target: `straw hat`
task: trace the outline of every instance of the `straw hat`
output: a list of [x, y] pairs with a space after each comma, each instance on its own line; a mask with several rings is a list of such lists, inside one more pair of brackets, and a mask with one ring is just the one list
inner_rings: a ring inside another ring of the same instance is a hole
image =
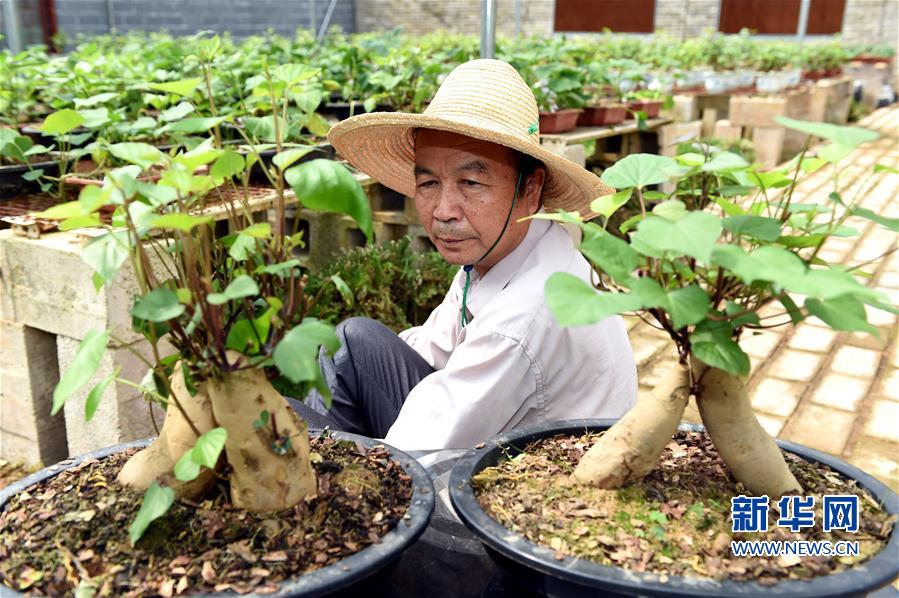
[[454, 69], [447, 77], [423, 114], [377, 112], [355, 116], [334, 125], [329, 132], [329, 140], [342, 157], [386, 186], [411, 197], [415, 196], [416, 186], [414, 171], [414, 129], [425, 128], [453, 132], [508, 147], [538, 159], [547, 167], [548, 173], [543, 192], [544, 206], [549, 210], [559, 209], [579, 212], [585, 219], [597, 215], [588, 208], [592, 200], [615, 191], [604, 185], [595, 174], [564, 158], [545, 150], [539, 143], [539, 120], [537, 104], [532, 91], [515, 69], [507, 63], [497, 60], [481, 59], [467, 62]]

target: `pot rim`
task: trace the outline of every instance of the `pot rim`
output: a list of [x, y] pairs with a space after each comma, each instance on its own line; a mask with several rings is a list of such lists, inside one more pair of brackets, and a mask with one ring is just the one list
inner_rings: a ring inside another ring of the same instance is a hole
[[[366, 578], [401, 556], [403, 550], [412, 545], [426, 529], [435, 505], [434, 489], [429, 474], [414, 458], [384, 442], [348, 432], [330, 431], [331, 437], [360, 443], [367, 448], [382, 446], [386, 448], [391, 458], [398, 463], [410, 477], [413, 491], [407, 512], [409, 519], [402, 519], [382, 537], [379, 543], [370, 545], [348, 557], [326, 567], [282, 581], [277, 592], [265, 596], [319, 596], [331, 593]], [[155, 438], [148, 438], [97, 450], [73, 458], [69, 458], [41, 470], [0, 490], [0, 512], [11, 498], [32, 486], [80, 464], [87, 459], [100, 459], [131, 448], [142, 448], [148, 446]], [[24, 596], [6, 587], [0, 584], [0, 593], [4, 596]], [[309, 429], [310, 436], [320, 435], [321, 430]], [[223, 594], [196, 594], [192, 596], [222, 596]], [[251, 598], [259, 595], [252, 593], [245, 595]]]
[[538, 111], [538, 116], [554, 116], [559, 115], [566, 116], [570, 115], [575, 112], [579, 113], [583, 112], [583, 108], [566, 108], [553, 111]]
[[[29, 165], [21, 164], [8, 164], [6, 165], [0, 165], [0, 174], [8, 175], [17, 174], [29, 171]], [[30, 168], [46, 168], [56, 166], [58, 165], [58, 161], [48, 160], [30, 163]]]
[[[556, 560], [551, 549], [537, 545], [521, 535], [506, 528], [483, 511], [475, 496], [469, 481], [473, 475], [485, 468], [487, 460], [510, 446], [521, 449], [531, 441], [557, 434], [566, 434], [607, 429], [618, 419], [603, 418], [556, 421], [521, 428], [492, 437], [482, 448], [471, 449], [458, 460], [452, 471], [449, 484], [451, 502], [460, 519], [489, 547], [518, 564], [572, 584], [623, 592], [667, 596], [701, 596], [706, 597], [778, 594], [807, 597], [852, 595], [865, 593], [889, 584], [899, 573], [896, 556], [899, 552], [899, 533], [894, 529], [886, 546], [871, 559], [846, 571], [805, 580], [783, 580], [772, 586], [763, 586], [754, 581], [744, 582], [705, 579], [670, 575], [664, 584], [655, 573], [640, 573], [572, 557]], [[899, 514], [899, 499], [891, 489], [865, 472], [830, 455], [789, 441], [776, 440], [779, 447], [808, 461], [824, 464], [855, 480], [879, 500], [891, 515]], [[704, 426], [682, 422], [678, 430], [704, 431]]]

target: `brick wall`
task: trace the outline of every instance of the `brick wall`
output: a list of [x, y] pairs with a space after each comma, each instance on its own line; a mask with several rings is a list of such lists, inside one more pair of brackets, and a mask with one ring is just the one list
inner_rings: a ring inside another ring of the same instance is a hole
[[[899, 51], [899, 0], [847, 0], [843, 23], [842, 39], [850, 43], [883, 44], [890, 44]], [[894, 57], [892, 80], [894, 88], [899, 84], [899, 57]]]
[[717, 30], [720, 11], [720, 0], [656, 0], [654, 25], [656, 31], [664, 31], [679, 39], [702, 35], [707, 29]]
[[[402, 27], [408, 33], [421, 34], [440, 29], [449, 29], [457, 33], [480, 34], [482, 0], [356, 0], [356, 30], [362, 32]], [[548, 35], [552, 33], [554, 10], [554, 0], [521, 0], [521, 22], [523, 35]], [[498, 0], [497, 5], [497, 34], [511, 36], [515, 34], [515, 0]]]
[[[315, 29], [319, 27], [330, 5], [330, 0], [111, 0], [56, 0], [58, 29], [73, 38], [79, 34], [91, 34], [109, 33], [111, 23], [119, 33], [131, 30], [155, 31], [166, 30], [175, 35], [192, 34], [200, 30], [228, 31], [239, 38], [264, 32], [270, 28], [282, 35], [292, 36], [296, 29], [310, 27], [310, 6], [315, 10]], [[339, 25], [346, 31], [353, 32], [355, 25], [354, 14], [355, 0], [338, 0], [331, 21], [331, 25]]]

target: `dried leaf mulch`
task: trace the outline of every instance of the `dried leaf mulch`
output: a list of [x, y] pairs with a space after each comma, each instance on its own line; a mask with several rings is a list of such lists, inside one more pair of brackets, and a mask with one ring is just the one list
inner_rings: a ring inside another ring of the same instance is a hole
[[229, 591], [262, 594], [275, 592], [280, 582], [335, 563], [378, 541], [405, 517], [413, 492], [410, 478], [382, 447], [367, 449], [356, 443], [325, 438], [312, 439], [312, 461], [318, 477], [318, 496], [282, 513], [255, 514], [229, 505], [224, 487], [217, 488], [213, 496], [199, 504], [178, 500], [164, 517], [156, 520], [133, 549], [128, 542], [128, 528], [141, 505], [141, 495], [119, 485], [115, 476], [134, 450], [104, 459], [85, 462], [14, 498], [0, 514], [0, 583], [32, 595], [160, 596]]
[[[751, 580], [770, 585], [782, 579], [804, 579], [845, 569], [874, 555], [887, 544], [895, 521], [869, 493], [831, 469], [784, 452], [789, 467], [805, 489], [804, 496], [815, 496], [815, 526], [795, 533], [778, 525], [777, 500], [770, 501], [768, 533], [731, 533], [731, 497], [751, 494], [732, 478], [707, 435], [696, 432], [679, 432], [664, 450], [657, 466], [643, 481], [615, 491], [574, 484], [569, 476], [582, 456], [600, 435], [560, 436], [535, 442], [522, 453], [476, 475], [472, 482], [479, 502], [492, 518], [536, 543], [553, 549], [557, 559], [573, 556], [639, 572], [654, 572], [664, 582], [668, 576], [688, 576], [736, 580]], [[859, 556], [823, 557], [734, 557], [731, 553], [730, 540], [802, 540], [859, 541]], [[826, 494], [860, 494], [859, 532], [822, 531], [821, 498]]]

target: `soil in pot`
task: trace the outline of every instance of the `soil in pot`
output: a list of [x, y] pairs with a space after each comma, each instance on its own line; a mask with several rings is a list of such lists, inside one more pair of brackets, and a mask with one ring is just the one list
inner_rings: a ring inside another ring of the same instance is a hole
[[368, 449], [354, 442], [314, 437], [311, 441], [312, 458], [318, 481], [318, 495], [285, 512], [256, 514], [230, 506], [225, 492], [217, 492], [214, 498], [198, 503], [178, 500], [164, 517], [156, 520], [133, 549], [128, 542], [128, 528], [141, 505], [141, 495], [119, 485], [115, 476], [136, 448], [101, 460], [90, 459], [12, 498], [0, 515], [0, 582], [19, 591], [51, 595], [71, 595], [80, 584], [93, 586], [97, 595], [136, 596], [221, 592], [225, 591], [267, 593], [276, 592], [280, 582], [335, 563], [378, 541], [405, 516], [413, 493], [410, 477], [382, 446]]
[[827, 71], [821, 70], [816, 71], [804, 71], [802, 76], [803, 80], [815, 81], [827, 78], [829, 76]]
[[554, 112], [539, 112], [539, 132], [542, 134], [552, 134], [570, 131], [576, 128], [581, 109], [566, 109]]
[[[706, 433], [679, 431], [662, 455], [657, 466], [642, 482], [614, 491], [570, 483], [570, 473], [599, 435], [555, 436], [531, 443], [525, 452], [477, 474], [471, 482], [481, 507], [499, 523], [554, 551], [557, 559], [571, 556], [637, 572], [648, 572], [663, 576], [684, 576], [773, 584], [783, 579], [804, 579], [841, 571], [872, 557], [887, 544], [895, 521], [870, 494], [828, 467], [785, 453], [790, 469], [806, 490], [805, 496], [815, 496], [815, 526], [795, 532], [777, 525], [776, 499], [769, 510], [769, 533], [732, 533], [730, 517], [731, 497], [748, 493], [733, 481]], [[802, 540], [859, 541], [860, 555], [853, 557], [732, 557], [730, 540]], [[832, 531], [826, 534], [822, 531], [821, 497], [826, 494], [860, 494], [859, 532]]]
[[580, 115], [577, 121], [577, 126], [604, 126], [621, 123], [627, 118], [627, 111], [626, 106], [619, 104], [604, 106], [586, 107]]

